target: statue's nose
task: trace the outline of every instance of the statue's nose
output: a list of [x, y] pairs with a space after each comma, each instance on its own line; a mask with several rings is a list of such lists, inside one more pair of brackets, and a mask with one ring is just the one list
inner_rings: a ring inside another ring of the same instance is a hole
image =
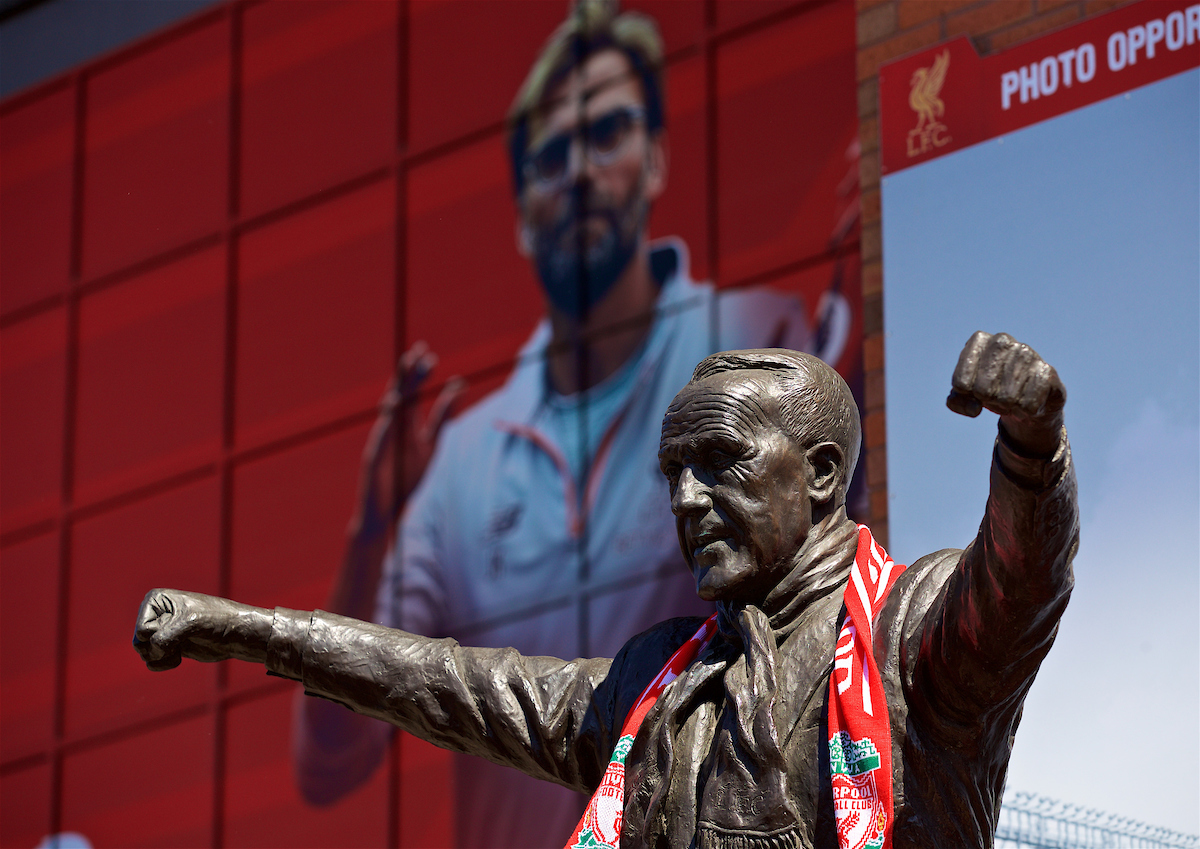
[[707, 487], [698, 480], [690, 467], [685, 467], [681, 473], [672, 498], [672, 511], [676, 516], [683, 517], [698, 512], [707, 512], [711, 507], [711, 499]]

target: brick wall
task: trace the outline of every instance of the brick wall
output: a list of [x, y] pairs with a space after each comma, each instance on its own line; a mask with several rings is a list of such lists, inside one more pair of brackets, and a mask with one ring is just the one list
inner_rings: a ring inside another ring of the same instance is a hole
[[864, 334], [866, 473], [869, 487], [871, 524], [874, 534], [886, 547], [888, 538], [887, 470], [883, 326], [883, 276], [880, 190], [878, 69], [882, 64], [961, 34], [969, 35], [981, 56], [999, 52], [1016, 43], [1125, 4], [1133, 0], [857, 0], [857, 68], [861, 183]]

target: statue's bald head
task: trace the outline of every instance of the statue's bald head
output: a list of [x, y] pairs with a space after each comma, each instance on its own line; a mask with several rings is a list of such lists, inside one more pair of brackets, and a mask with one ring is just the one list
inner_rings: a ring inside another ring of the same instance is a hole
[[838, 501], [843, 502], [858, 461], [861, 438], [860, 414], [851, 390], [836, 370], [815, 356], [786, 349], [753, 349], [717, 353], [704, 358], [695, 369], [689, 385], [721, 373], [742, 371], [755, 372], [753, 378], [772, 380], [776, 387], [779, 424], [802, 450], [823, 442], [833, 442], [839, 446], [846, 461]]

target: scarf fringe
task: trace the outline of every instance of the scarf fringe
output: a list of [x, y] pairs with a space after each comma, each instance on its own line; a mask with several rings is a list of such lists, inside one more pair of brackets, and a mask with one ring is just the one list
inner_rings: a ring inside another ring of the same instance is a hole
[[798, 826], [794, 825], [782, 830], [771, 833], [738, 832], [734, 833], [713, 826], [701, 824], [697, 832], [697, 849], [801, 849], [801, 839]]

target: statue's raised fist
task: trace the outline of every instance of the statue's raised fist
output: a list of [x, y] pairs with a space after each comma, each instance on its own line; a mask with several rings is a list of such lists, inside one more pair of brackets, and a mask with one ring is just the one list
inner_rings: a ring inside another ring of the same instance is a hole
[[1038, 453], [1050, 451], [1057, 445], [1066, 395], [1066, 390], [1055, 369], [1041, 358], [1032, 348], [1003, 333], [993, 335], [978, 331], [967, 341], [952, 377], [952, 388], [946, 404], [953, 411], [971, 417], [977, 416], [985, 408], [1000, 415], [1004, 430], [1020, 445]]
[[177, 667], [184, 656], [204, 663], [233, 658], [261, 662], [265, 658], [272, 620], [271, 611], [204, 594], [170, 589], [155, 589], [147, 593], [140, 607], [135, 626], [133, 644], [150, 670], [161, 671]]

